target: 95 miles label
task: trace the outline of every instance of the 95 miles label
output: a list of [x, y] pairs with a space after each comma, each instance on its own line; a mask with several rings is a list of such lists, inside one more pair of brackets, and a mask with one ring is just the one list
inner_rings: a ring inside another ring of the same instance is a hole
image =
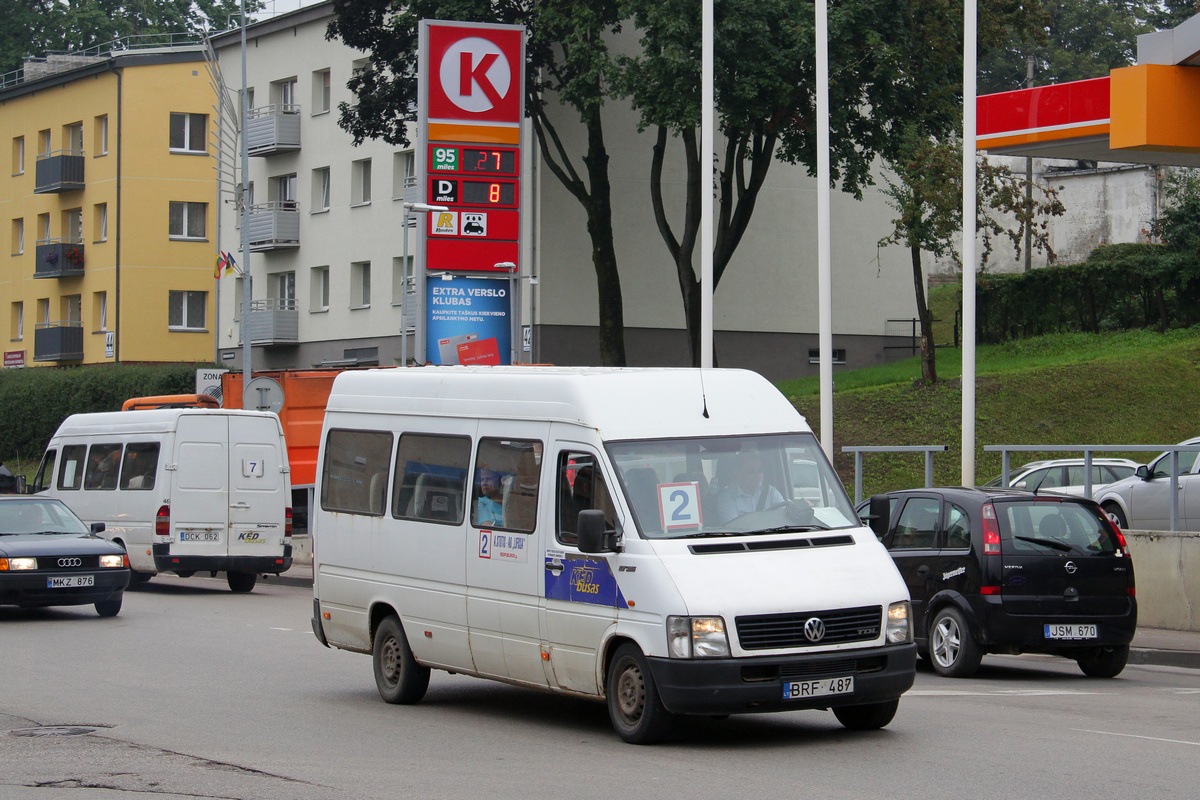
[[854, 693], [854, 678], [850, 676], [841, 677], [807, 681], [785, 682], [783, 686], [783, 700], [823, 696]]

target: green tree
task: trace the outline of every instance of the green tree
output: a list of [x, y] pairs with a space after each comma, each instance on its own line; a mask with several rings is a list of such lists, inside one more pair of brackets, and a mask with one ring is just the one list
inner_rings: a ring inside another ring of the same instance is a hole
[[[623, 307], [613, 234], [609, 161], [601, 114], [616, 68], [607, 41], [620, 30], [621, 13], [616, 0], [598, 0], [584, 4], [566, 0], [545, 0], [537, 3], [502, 0], [413, 0], [335, 0], [336, 17], [326, 35], [370, 54], [370, 64], [347, 83], [358, 102], [340, 105], [340, 124], [359, 142], [376, 137], [393, 144], [409, 144], [405, 124], [415, 121], [418, 21], [423, 18], [527, 25], [526, 114], [531, 118], [544, 163], [585, 210], [599, 297], [599, 350], [603, 365], [625, 365]], [[575, 112], [587, 140], [581, 157], [567, 148], [549, 113], [550, 98]]]
[[[240, 23], [240, 0], [0, 0], [0, 10], [6, 23], [0, 33], [0, 70], [7, 72], [19, 68], [25, 58], [43, 56], [48, 52], [82, 50], [129, 36], [156, 34], [198, 33], [209, 30], [225, 30]], [[252, 14], [262, 9], [262, 0], [247, 0], [247, 11]]]
[[1110, 70], [1135, 63], [1137, 35], [1175, 26], [1196, 13], [1196, 0], [1044, 0], [1047, 17], [1036, 31], [1011, 29], [1004, 44], [981, 56], [979, 64], [979, 90], [985, 94], [1022, 88], [1026, 85], [1027, 59], [1033, 59], [1035, 82], [1042, 85], [1107, 76]]
[[[923, 251], [938, 257], [950, 256], [961, 267], [961, 260], [955, 246], [962, 233], [962, 143], [957, 136], [941, 140], [929, 137], [917, 124], [909, 124], [902, 133], [897, 154], [888, 162], [891, 175], [884, 190], [898, 215], [893, 220], [893, 232], [879, 241], [879, 246], [900, 245], [909, 249], [921, 334], [922, 379], [932, 384], [937, 381], [936, 362], [931, 315], [924, 289]], [[1052, 262], [1056, 257], [1049, 244], [1047, 217], [1061, 215], [1064, 210], [1054, 188], [1038, 187], [1034, 204], [1026, 204], [1024, 179], [1005, 166], [992, 164], [984, 157], [978, 161], [977, 189], [978, 195], [977, 230], [983, 235], [982, 263], [986, 265], [997, 238], [1007, 238], [1019, 254], [1023, 244], [1025, 227], [1031, 230], [1031, 247], [1047, 252]]]

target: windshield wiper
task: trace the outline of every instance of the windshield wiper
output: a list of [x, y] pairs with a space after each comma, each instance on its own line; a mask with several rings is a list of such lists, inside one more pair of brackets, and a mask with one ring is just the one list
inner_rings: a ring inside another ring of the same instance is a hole
[[1048, 547], [1065, 552], [1075, 552], [1075, 547], [1060, 541], [1036, 537], [1021, 536], [1017, 535], [1012, 538]]

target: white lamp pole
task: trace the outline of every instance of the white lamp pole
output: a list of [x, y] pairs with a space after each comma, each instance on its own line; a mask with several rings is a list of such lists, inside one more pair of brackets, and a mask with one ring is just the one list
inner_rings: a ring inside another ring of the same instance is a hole
[[826, 0], [816, 2], [816, 59], [817, 159], [818, 310], [819, 338], [819, 376], [821, 445], [827, 457], [832, 460], [834, 455], [833, 424], [832, 318], [830, 206], [829, 105], [828, 21]]
[[247, 392], [252, 375], [252, 359], [250, 321], [250, 313], [252, 294], [252, 281], [249, 258], [248, 205], [249, 200], [248, 151], [247, 131], [249, 108], [247, 66], [246, 0], [241, 0], [240, 48], [241, 52], [241, 136], [240, 147], [242, 178], [241, 185], [240, 220], [241, 226], [240, 235], [243, 281], [243, 294], [241, 328], [243, 356], [242, 407], [248, 408]]
[[962, 470], [961, 479], [964, 486], [975, 486], [976, 394], [976, 209], [977, 204], [975, 152], [976, 142], [977, 4], [975, 0], [964, 2], [963, 111], [962, 160], [963, 180], [963, 222], [962, 245], [963, 288], [962, 389]]
[[716, 187], [715, 171], [713, 159], [714, 145], [714, 0], [702, 0], [702, 51], [701, 144], [700, 153], [702, 173], [708, 176], [701, 198], [701, 226], [700, 239], [701, 251], [700, 338], [701, 368], [713, 367], [713, 205]]
[[410, 213], [443, 212], [449, 210], [447, 206], [433, 205], [417, 202], [410, 202], [404, 201], [402, 205], [403, 214], [402, 261], [401, 322], [401, 365], [406, 367], [408, 363], [407, 310], [408, 282], [408, 245], [409, 217]]

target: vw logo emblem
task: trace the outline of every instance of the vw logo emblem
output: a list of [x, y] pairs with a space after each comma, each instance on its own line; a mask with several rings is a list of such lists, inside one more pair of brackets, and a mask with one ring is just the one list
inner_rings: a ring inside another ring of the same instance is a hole
[[804, 633], [807, 639], [812, 642], [819, 642], [825, 637], [825, 623], [819, 618], [814, 617], [809, 619], [805, 622], [804, 629]]
[[1074, 561], [1068, 561], [1065, 565], [1065, 569], [1068, 574], [1075, 574], [1078, 568]]
[[60, 567], [78, 567], [82, 565], [82, 559], [78, 557], [67, 557], [63, 558], [59, 558], [56, 564]]

